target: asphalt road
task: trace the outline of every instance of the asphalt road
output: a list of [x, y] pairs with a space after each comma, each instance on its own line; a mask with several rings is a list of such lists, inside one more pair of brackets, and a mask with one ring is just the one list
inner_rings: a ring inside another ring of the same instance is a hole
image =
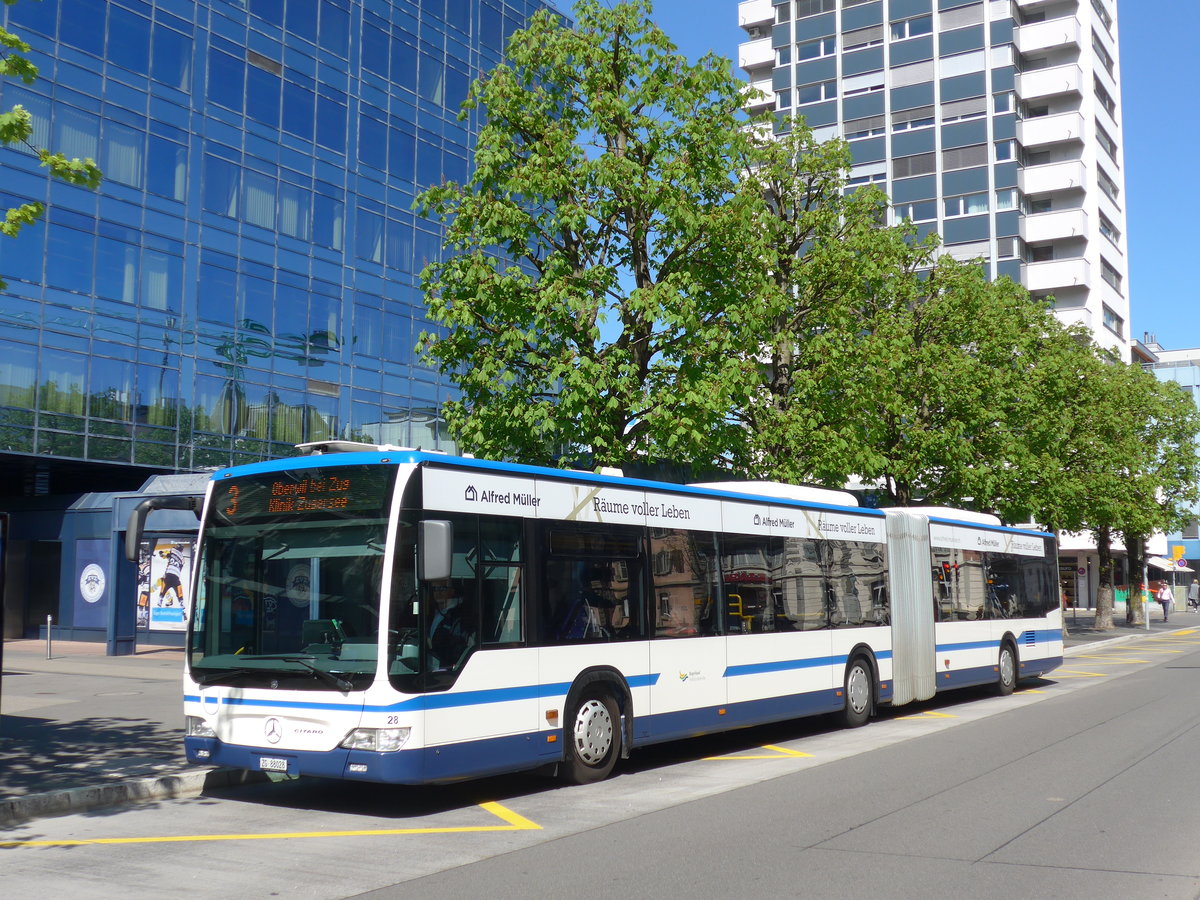
[[202, 797], [30, 822], [5, 831], [0, 857], [0, 891], [6, 896], [65, 894], [76, 900], [134, 892], [153, 897], [443, 897], [485, 896], [853, 897], [1196, 897], [1200, 886], [1200, 792], [1190, 764], [1200, 751], [1200, 632], [1153, 636], [1072, 657], [1062, 670], [1003, 699], [972, 692], [888, 713], [864, 728], [845, 732], [822, 719], [673, 744], [636, 753], [608, 783], [567, 789], [531, 776], [498, 778], [447, 788], [396, 788], [304, 780], [217, 792]]

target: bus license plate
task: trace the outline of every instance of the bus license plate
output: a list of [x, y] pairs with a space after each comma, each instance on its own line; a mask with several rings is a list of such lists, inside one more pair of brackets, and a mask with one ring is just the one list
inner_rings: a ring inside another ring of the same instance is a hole
[[270, 771], [287, 772], [288, 768], [288, 760], [283, 758], [260, 757], [259, 761], [260, 769], [264, 771]]

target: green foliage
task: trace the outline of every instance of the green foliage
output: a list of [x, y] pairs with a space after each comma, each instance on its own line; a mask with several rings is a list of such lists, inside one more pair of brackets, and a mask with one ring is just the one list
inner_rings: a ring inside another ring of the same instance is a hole
[[[53, 178], [93, 190], [102, 182], [102, 173], [93, 159], [67, 158], [63, 153], [55, 153], [32, 143], [33, 121], [29, 111], [17, 104], [9, 111], [0, 113], [0, 145], [21, 148], [35, 155]], [[18, 78], [27, 85], [33, 83], [38, 78], [38, 69], [26, 56], [32, 49], [29, 44], [4, 28], [0, 28], [0, 77]], [[27, 202], [7, 211], [0, 225], [0, 234], [15, 238], [23, 227], [37, 223], [44, 214], [44, 205], [39, 202]], [[17, 0], [3, 0], [9, 6]], [[0, 279], [0, 290], [7, 286]]]
[[799, 119], [776, 141], [767, 122], [747, 123], [739, 112], [744, 98], [724, 60], [685, 61], [649, 19], [650, 3], [581, 1], [573, 31], [545, 13], [512, 38], [504, 63], [475, 83], [465, 109], [486, 112], [470, 182], [432, 187], [418, 201], [423, 212], [446, 225], [446, 255], [422, 273], [434, 332], [422, 334], [419, 350], [462, 391], [444, 414], [463, 450], [550, 464], [588, 457], [597, 465], [654, 464], [671, 459], [702, 468], [718, 463], [754, 477], [841, 486], [853, 478], [881, 485], [885, 503], [974, 505], [1014, 522], [1037, 521], [1055, 529], [1146, 532], [1171, 526], [1194, 498], [1200, 471], [1194, 440], [1200, 420], [1186, 395], [1099, 351], [1082, 328], [1061, 326], [1049, 309], [1007, 278], [989, 283], [980, 264], [940, 255], [936, 237], [918, 241], [913, 226], [883, 227], [888, 201], [876, 188], [844, 190], [850, 157], [844, 141], [817, 142]]
[[755, 156], [745, 183], [771, 198], [759, 251], [774, 276], [766, 305], [771, 314], [755, 400], [734, 414], [744, 429], [744, 443], [733, 455], [738, 466], [757, 477], [841, 486], [853, 478], [880, 485], [884, 504], [972, 504], [1014, 522], [1036, 521], [1067, 530], [1165, 530], [1186, 511], [1200, 478], [1194, 439], [1200, 425], [1191, 400], [1136, 367], [1119, 363], [1095, 347], [1085, 329], [1063, 327], [1049, 310], [1008, 279], [988, 282], [980, 265], [938, 255], [935, 241], [916, 242], [911, 227], [879, 228], [886, 199], [871, 190], [844, 196], [839, 174], [847, 159], [840, 142], [814, 146], [808, 130], [796, 123], [788, 137]]
[[1200, 462], [1197, 458], [1196, 437], [1200, 429], [1200, 417], [1189, 395], [1174, 383], [1162, 383], [1138, 366], [1124, 364], [1096, 351], [1065, 378], [1058, 392], [1068, 400], [1060, 408], [1055, 429], [1046, 429], [1046, 455], [1057, 461], [1057, 489], [1039, 502], [1050, 523], [1071, 531], [1106, 529], [1140, 536], [1177, 528], [1188, 518], [1200, 484]]
[[551, 463], [562, 455], [590, 455], [597, 464], [619, 465], [633, 459], [710, 459], [713, 434], [725, 428], [726, 410], [746, 388], [743, 363], [753, 321], [755, 263], [746, 209], [762, 201], [737, 192], [729, 159], [741, 145], [741, 89], [725, 61], [711, 56], [691, 65], [649, 19], [650, 3], [638, 0], [606, 6], [585, 0], [576, 5], [574, 30], [543, 12], [511, 37], [504, 63], [475, 83], [466, 107], [486, 109], [487, 121], [477, 143], [474, 175], [466, 185], [446, 184], [421, 195], [422, 210], [447, 224], [447, 259], [431, 264], [422, 274], [431, 317], [443, 330], [422, 335], [420, 349], [444, 372], [454, 376], [463, 396], [444, 411], [450, 428], [465, 450]]

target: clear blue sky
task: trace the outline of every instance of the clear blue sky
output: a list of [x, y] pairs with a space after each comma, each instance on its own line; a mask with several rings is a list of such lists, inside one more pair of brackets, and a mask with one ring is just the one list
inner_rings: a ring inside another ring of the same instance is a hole
[[[1129, 335], [1140, 339], [1144, 331], [1154, 334], [1166, 349], [1200, 348], [1200, 162], [1200, 113], [1195, 108], [1200, 97], [1200, 54], [1196, 50], [1196, 38], [1200, 33], [1200, 3], [1162, 0], [1122, 0], [1117, 4], [1121, 54], [1126, 208], [1130, 263], [1129, 292], [1131, 311]], [[689, 57], [696, 58], [710, 50], [734, 59], [745, 33], [737, 26], [737, 0], [654, 0], [655, 19]], [[1188, 277], [1188, 265], [1197, 269]]]

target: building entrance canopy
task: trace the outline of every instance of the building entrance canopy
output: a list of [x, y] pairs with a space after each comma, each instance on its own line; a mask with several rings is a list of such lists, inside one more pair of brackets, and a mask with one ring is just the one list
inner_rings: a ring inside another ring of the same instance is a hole
[[1146, 562], [1149, 566], [1169, 571], [1186, 572], [1193, 572], [1194, 570], [1184, 565], [1179, 565], [1175, 562], [1164, 558], [1155, 556], [1157, 557], [1149, 557]]

